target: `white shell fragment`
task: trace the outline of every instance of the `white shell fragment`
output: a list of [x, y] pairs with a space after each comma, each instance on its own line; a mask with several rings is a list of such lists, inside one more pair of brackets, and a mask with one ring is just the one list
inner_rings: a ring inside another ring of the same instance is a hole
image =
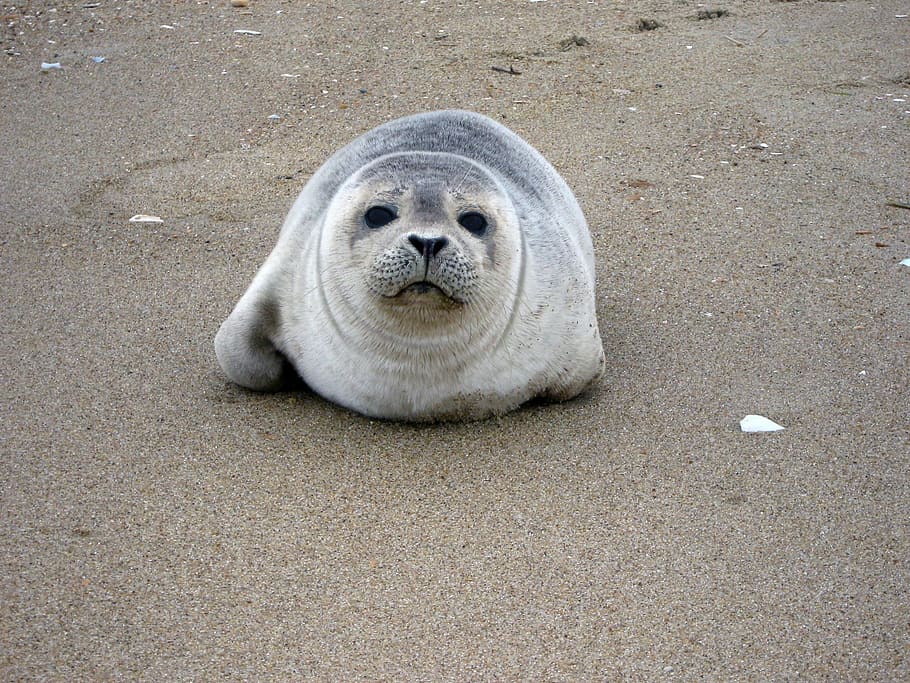
[[760, 432], [768, 432], [779, 431], [785, 429], [784, 427], [763, 416], [757, 415], [746, 415], [740, 422], [741, 431], [749, 433]]
[[243, 29], [236, 29], [232, 32], [235, 34], [256, 36], [263, 35], [259, 31]]
[[62, 69], [61, 63], [57, 62], [50, 63], [48, 62], [41, 62], [41, 69], [43, 70], [58, 69]]
[[901, 261], [900, 260], [900, 265], [910, 267], [910, 258], [908, 258]]
[[164, 222], [162, 218], [152, 215], [139, 214], [132, 216], [129, 220], [129, 222], [134, 223], [162, 223]]

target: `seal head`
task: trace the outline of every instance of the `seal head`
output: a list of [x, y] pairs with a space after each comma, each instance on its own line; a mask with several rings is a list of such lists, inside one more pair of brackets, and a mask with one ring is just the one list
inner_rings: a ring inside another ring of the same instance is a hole
[[356, 328], [358, 341], [375, 334], [388, 341], [397, 336], [401, 344], [428, 343], [434, 339], [450, 345], [460, 337], [466, 346], [470, 335], [499, 333], [488, 324], [497, 318], [493, 310], [517, 296], [521, 263], [521, 235], [510, 199], [493, 176], [469, 159], [448, 153], [420, 152], [388, 155], [371, 162], [342, 185], [328, 207], [320, 238], [318, 267], [327, 308], [339, 329]]

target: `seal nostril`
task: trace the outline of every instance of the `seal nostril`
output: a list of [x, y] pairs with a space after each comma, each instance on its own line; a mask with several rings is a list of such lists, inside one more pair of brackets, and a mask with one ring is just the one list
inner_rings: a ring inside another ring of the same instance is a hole
[[412, 234], [408, 236], [408, 240], [415, 248], [420, 253], [426, 258], [437, 255], [450, 241], [445, 237], [427, 238]]

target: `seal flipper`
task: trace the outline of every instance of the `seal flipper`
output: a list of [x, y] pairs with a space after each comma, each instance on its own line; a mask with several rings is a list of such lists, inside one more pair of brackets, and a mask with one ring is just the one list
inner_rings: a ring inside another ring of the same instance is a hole
[[215, 338], [215, 350], [220, 366], [233, 382], [256, 391], [278, 391], [299, 385], [301, 381], [293, 367], [272, 341], [279, 328], [279, 315], [277, 303], [261, 292], [250, 291], [241, 299], [230, 315], [221, 325]]

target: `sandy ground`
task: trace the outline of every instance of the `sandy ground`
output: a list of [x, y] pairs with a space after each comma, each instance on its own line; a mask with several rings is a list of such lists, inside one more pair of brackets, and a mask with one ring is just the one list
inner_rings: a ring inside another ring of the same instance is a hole
[[[910, 7], [906, 0], [824, 2], [524, 1], [251, 2], [247, 10], [219, 2], [32, 2], [2, 1], [0, 131], [2, 461], [0, 465], [0, 676], [1, 680], [526, 680], [893, 681], [910, 678], [910, 272], [910, 211], [887, 203], [910, 201]], [[329, 153], [361, 132], [398, 115], [447, 106], [472, 109], [502, 120], [542, 151], [573, 186], [590, 222], [597, 254], [599, 312], [608, 358], [608, 376], [591, 396], [562, 405], [528, 407], [497, 421], [421, 427], [369, 421], [304, 392], [257, 396], [228, 384], [214, 361], [212, 337], [270, 249], [293, 197]], [[764, 414], [787, 428], [776, 434], [742, 434], [737, 423], [747, 413]], [[161, 215], [163, 224], [129, 223], [138, 213]], [[726, 9], [727, 16], [697, 19], [703, 9]], [[660, 22], [654, 30], [637, 31], [640, 18]]]

